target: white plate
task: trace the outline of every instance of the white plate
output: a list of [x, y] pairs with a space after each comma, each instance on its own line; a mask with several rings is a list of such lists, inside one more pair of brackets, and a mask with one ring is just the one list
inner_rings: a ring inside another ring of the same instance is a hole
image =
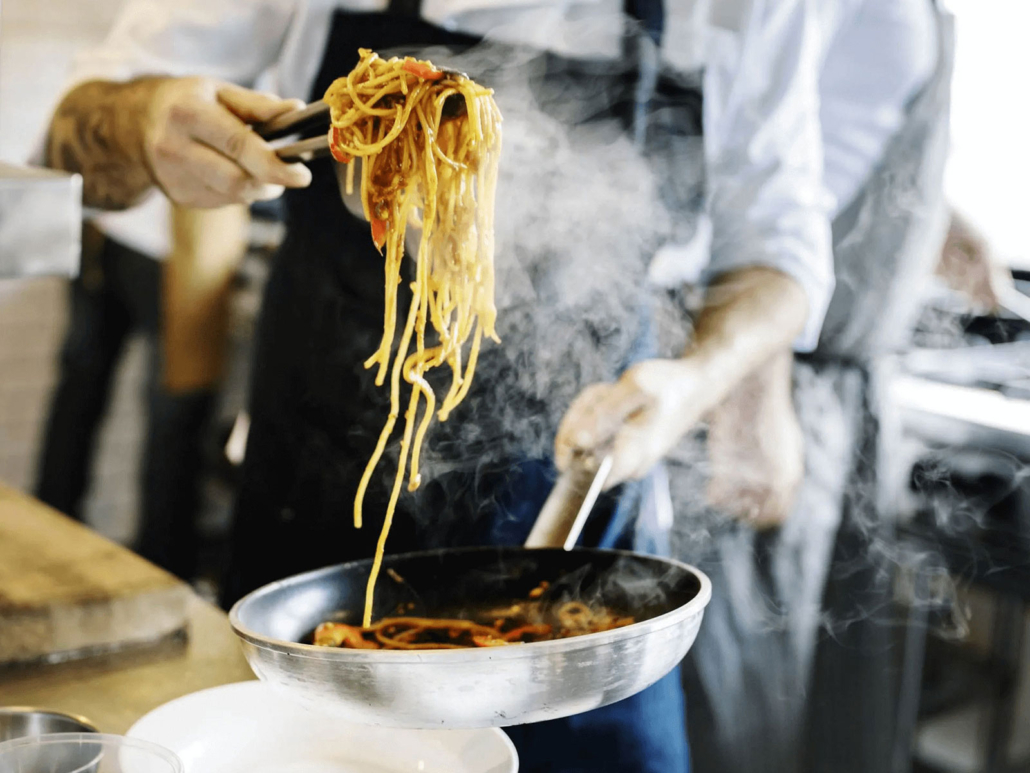
[[127, 735], [154, 742], [178, 754], [187, 773], [517, 773], [517, 754], [509, 738], [499, 729], [463, 730], [406, 730], [359, 725], [331, 719], [282, 697], [260, 681], [249, 681], [203, 690], [172, 701], [148, 713], [131, 728]]

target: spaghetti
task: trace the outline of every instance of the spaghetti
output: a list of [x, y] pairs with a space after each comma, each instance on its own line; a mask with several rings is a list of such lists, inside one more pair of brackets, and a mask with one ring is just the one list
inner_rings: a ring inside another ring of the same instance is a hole
[[[331, 109], [330, 148], [335, 159], [347, 165], [347, 193], [353, 189], [354, 159], [361, 158], [361, 202], [376, 247], [385, 253], [385, 314], [381, 344], [364, 366], [377, 369], [377, 387], [390, 378], [390, 412], [358, 486], [354, 507], [355, 527], [362, 526], [362, 507], [368, 484], [394, 431], [401, 404], [401, 376], [410, 387], [398, 465], [367, 586], [363, 620], [365, 629], [371, 625], [373, 594], [394, 512], [407, 471], [409, 492], [420, 486], [420, 450], [435, 413], [443, 422], [469, 392], [483, 336], [496, 340], [493, 261], [493, 214], [501, 136], [500, 114], [490, 92], [461, 74], [438, 70], [431, 63], [406, 57], [384, 60], [368, 49], [359, 50], [359, 63], [347, 76], [334, 81], [323, 98]], [[398, 293], [407, 224], [422, 227], [411, 299], [396, 348]], [[451, 371], [451, 386], [440, 402], [426, 378], [427, 371], [446, 365]], [[426, 340], [430, 325], [436, 337]]]
[[455, 649], [502, 646], [566, 638], [620, 628], [633, 623], [635, 618], [615, 614], [605, 608], [595, 608], [578, 601], [571, 601], [556, 605], [547, 605], [537, 600], [546, 588], [545, 582], [531, 593], [529, 601], [516, 603], [503, 609], [484, 609], [478, 616], [479, 620], [434, 618], [401, 616], [384, 618], [374, 624], [361, 627], [332, 622], [320, 624], [313, 635], [313, 643], [320, 646], [354, 649]]

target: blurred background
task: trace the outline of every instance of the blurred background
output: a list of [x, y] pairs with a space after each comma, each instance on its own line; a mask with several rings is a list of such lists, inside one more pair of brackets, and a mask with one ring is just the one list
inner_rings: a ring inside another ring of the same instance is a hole
[[[958, 55], [953, 87], [952, 151], [946, 178], [947, 197], [964, 222], [950, 249], [986, 251], [997, 271], [977, 274], [973, 292], [955, 292], [953, 275], [913, 291], [926, 296], [914, 350], [898, 360], [889, 399], [896, 420], [884, 443], [890, 479], [882, 506], [898, 515], [911, 549], [926, 552], [931, 570], [900, 580], [897, 595], [935, 601], [910, 605], [901, 636], [901, 700], [916, 707], [918, 720], [914, 758], [917, 770], [1030, 770], [1030, 636], [1025, 636], [1030, 585], [1030, 492], [1026, 485], [1030, 446], [1030, 239], [1027, 228], [1030, 172], [1030, 103], [1024, 78], [1030, 70], [1030, 3], [1023, 0], [949, 0], [958, 23]], [[243, 256], [234, 265], [225, 303], [226, 333], [214, 398], [197, 433], [201, 451], [198, 560], [186, 579], [211, 598], [230, 520], [236, 464], [242, 454], [250, 342], [267, 265], [281, 232], [275, 205], [249, 212]], [[24, 491], [35, 491], [47, 414], [57, 380], [59, 356], [69, 316], [68, 279], [50, 277], [0, 279], [0, 480]], [[34, 152], [76, 53], [101, 39], [119, 7], [119, 0], [4, 0], [0, 6], [0, 160], [23, 165]], [[144, 325], [131, 325], [117, 359], [81, 508], [83, 520], [108, 537], [127, 544], [136, 536], [154, 334]], [[934, 594], [934, 582], [943, 576], [959, 591]]]
[[[119, 0], [80, 3], [69, 0], [13, 0], [0, 6], [0, 159], [22, 165], [33, 155], [67, 78], [76, 53], [101, 41], [120, 7]], [[0, 479], [26, 491], [35, 491], [47, 413], [58, 374], [59, 356], [69, 317], [68, 280], [57, 277], [0, 279], [0, 463]], [[245, 402], [250, 334], [258, 307], [266, 262], [280, 235], [277, 208], [272, 204], [249, 219], [246, 252], [235, 272], [228, 300], [231, 316], [216, 409], [202, 432], [204, 462], [200, 525], [203, 538], [201, 564], [193, 578], [207, 595], [215, 593], [206, 580], [209, 566], [217, 566], [230, 517], [232, 465], [225, 456], [224, 445]], [[103, 535], [127, 544], [135, 535], [146, 430], [148, 358], [153, 356], [154, 338], [139, 328], [130, 330], [115, 366], [108, 404], [98, 427], [94, 460], [81, 508], [82, 517]], [[156, 296], [145, 299], [151, 306], [160, 301]], [[139, 240], [149, 247], [145, 234]]]

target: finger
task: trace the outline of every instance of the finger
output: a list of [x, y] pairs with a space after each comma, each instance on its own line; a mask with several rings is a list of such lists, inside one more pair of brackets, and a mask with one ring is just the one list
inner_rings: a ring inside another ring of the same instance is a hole
[[789, 514], [784, 502], [772, 491], [756, 491], [751, 493], [753, 508], [751, 518], [752, 525], [758, 530], [766, 530], [781, 525]]
[[650, 403], [650, 397], [639, 389], [632, 380], [624, 377], [607, 389], [593, 393], [584, 392], [583, 397], [587, 398], [579, 404], [575, 422], [570, 428], [568, 441], [577, 451], [598, 453], [611, 443], [617, 433], [629, 417], [647, 408]]
[[585, 388], [575, 399], [560, 423], [555, 442], [555, 463], [559, 470], [563, 471], [571, 465], [574, 457], [581, 453], [582, 449], [577, 443], [575, 438], [588, 419], [590, 406], [599, 401], [604, 393], [613, 388], [613, 384], [594, 384]]
[[227, 205], [240, 204], [250, 204], [256, 201], [272, 200], [281, 196], [284, 190], [281, 186], [276, 186], [265, 184], [245, 191], [241, 196], [234, 196], [230, 197], [214, 188], [206, 187], [203, 193], [199, 195], [197, 200], [192, 202], [192, 206], [207, 208], [223, 207]]
[[277, 157], [269, 144], [259, 137], [251, 128], [223, 106], [217, 105], [205, 111], [201, 119], [197, 120], [191, 132], [192, 137], [204, 143], [239, 165], [252, 177], [262, 183], [268, 183], [294, 188], [305, 187], [311, 182], [311, 172], [302, 164], [286, 164]]
[[183, 151], [179, 163], [174, 167], [180, 171], [170, 182], [169, 187], [196, 188], [203, 189], [204, 206], [221, 206], [233, 203], [244, 203], [278, 197], [283, 191], [282, 187], [259, 182], [247, 174], [241, 167], [214, 150], [198, 143], [190, 143]]
[[246, 123], [257, 123], [267, 121], [287, 112], [300, 109], [306, 106], [302, 100], [296, 99], [283, 99], [275, 95], [255, 91], [232, 84], [225, 84], [219, 87], [217, 94], [218, 100], [235, 115]]

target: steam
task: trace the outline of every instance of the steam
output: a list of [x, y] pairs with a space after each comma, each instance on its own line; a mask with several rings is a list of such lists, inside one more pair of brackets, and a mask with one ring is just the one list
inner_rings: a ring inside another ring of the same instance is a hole
[[[576, 395], [590, 383], [614, 380], [635, 357], [675, 355], [685, 344], [699, 295], [662, 291], [647, 280], [652, 259], [663, 246], [683, 243], [695, 228], [701, 182], [700, 139], [666, 134], [652, 148], [651, 161], [635, 147], [622, 121], [615, 117], [584, 122], [585, 117], [604, 113], [618, 94], [605, 79], [609, 63], [552, 81], [545, 77], [548, 58], [514, 46], [486, 43], [458, 56], [440, 48], [382, 53], [416, 54], [444, 67], [458, 70], [493, 88], [505, 122], [496, 215], [496, 283], [500, 345], [485, 343], [470, 396], [446, 423], [434, 425], [423, 453], [423, 475], [430, 482], [452, 472], [502, 471], [525, 460], [549, 459], [559, 421]], [[820, 607], [833, 545], [845, 503], [853, 510], [853, 525], [869, 539], [870, 552], [857, 560], [891, 566], [926, 561], [894, 549], [892, 542], [878, 535], [873, 480], [848, 474], [856, 468], [855, 447], [862, 440], [865, 384], [856, 370], [845, 366], [800, 364], [795, 367], [795, 402], [806, 439], [806, 473], [792, 516], [775, 536], [758, 538], [733, 518], [707, 506], [704, 496], [709, 471], [702, 427], [677, 447], [669, 461], [675, 516], [674, 555], [719, 573], [733, 602], [748, 613], [756, 630], [847, 626], [870, 609], [828, 618]], [[461, 509], [455, 502], [428, 498], [426, 487], [408, 497], [407, 510], [438, 520], [441, 505]], [[759, 549], [773, 556], [768, 578], [756, 584], [747, 578]], [[799, 670], [812, 655], [808, 644], [794, 655]], [[384, 468], [373, 485], [387, 488], [392, 474]], [[872, 466], [871, 449], [860, 449], [861, 467]], [[479, 498], [493, 494], [489, 487], [461, 494]], [[764, 588], [764, 597], [745, 598], [755, 586]], [[477, 501], [481, 512], [492, 503]]]
[[[578, 124], [587, 115], [602, 113], [611, 97], [595, 78], [565, 79], [566, 91], [556, 91], [541, 78], [547, 59], [511, 47], [485, 45], [457, 58], [437, 49], [417, 53], [444, 67], [457, 69], [494, 88], [505, 123], [496, 216], [498, 332], [503, 344], [485, 346], [470, 396], [448, 422], [432, 429], [422, 458], [427, 481], [453, 471], [474, 473], [550, 457], [558, 423], [575, 396], [590, 383], [614, 380], [634, 357], [675, 354], [688, 337], [690, 313], [698, 298], [685, 292], [675, 297], [648, 284], [650, 261], [662, 246], [690, 238], [701, 177], [697, 138], [668, 138], [656, 163], [646, 160], [616, 117]], [[751, 719], [774, 716], [784, 738], [796, 734], [803, 724], [804, 698], [820, 627], [837, 636], [854, 622], [872, 617], [886, 623], [883, 592], [901, 567], [901, 591], [910, 603], [953, 604], [954, 586], [933, 551], [902, 548], [881, 528], [871, 470], [875, 462], [867, 421], [869, 385], [856, 368], [835, 363], [796, 363], [794, 400], [805, 435], [806, 472], [792, 515], [781, 529], [763, 534], [708, 506], [704, 497], [709, 470], [703, 426], [684, 440], [667, 461], [676, 514], [672, 553], [711, 574], [715, 591], [693, 657], [713, 705], [718, 732], [741, 733], [745, 747]], [[848, 609], [824, 610], [823, 599], [835, 545], [845, 506], [862, 549], [833, 568], [841, 574], [864, 572], [871, 578], [870, 602], [859, 596]], [[613, 581], [638, 598], [646, 590], [625, 573], [613, 573]], [[439, 508], [423, 506], [418, 492], [408, 496], [407, 509], [438, 519]], [[953, 332], [933, 323], [930, 335], [940, 340]], [[654, 333], [658, 342], [650, 351], [642, 344]], [[961, 614], [952, 623], [953, 633], [962, 633]], [[379, 474], [377, 485], [388, 486], [389, 475]]]

